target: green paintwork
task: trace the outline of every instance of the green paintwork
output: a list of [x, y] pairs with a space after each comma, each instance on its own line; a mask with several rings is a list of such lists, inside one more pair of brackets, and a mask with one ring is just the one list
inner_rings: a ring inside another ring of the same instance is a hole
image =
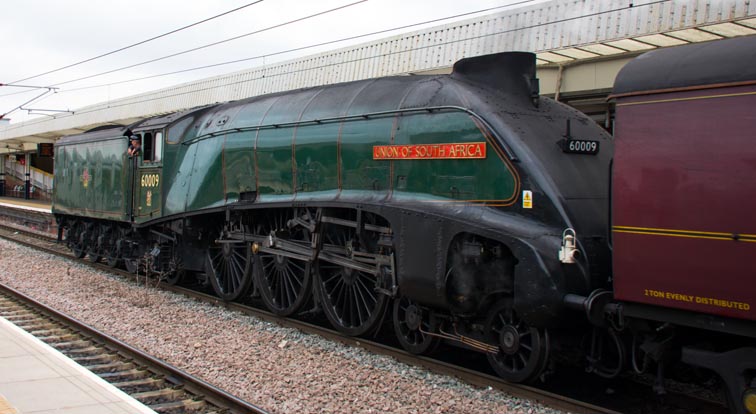
[[291, 113], [300, 114], [294, 119], [328, 117], [329, 113], [307, 108], [307, 99], [293, 106], [283, 100], [276, 102], [266, 99], [235, 109], [231, 122], [237, 125], [248, 123], [265, 127], [242, 130], [230, 129], [223, 123], [209, 122], [202, 116], [179, 122], [168, 128], [162, 163], [152, 163], [126, 158], [126, 137], [116, 137], [56, 146], [55, 212], [123, 221], [128, 221], [133, 210], [134, 222], [144, 223], [164, 216], [222, 206], [239, 201], [242, 194], [258, 203], [316, 200], [364, 201], [401, 200], [416, 202], [470, 201], [503, 204], [515, 195], [517, 184], [509, 166], [488, 142], [486, 159], [396, 160], [373, 160], [373, 147], [377, 145], [483, 142], [487, 139], [470, 116], [462, 111], [405, 114], [317, 124], [270, 126], [278, 122], [291, 122]]
[[225, 137], [224, 151], [224, 172], [226, 179], [225, 185], [226, 197], [233, 199], [238, 199], [241, 193], [250, 192], [254, 192], [256, 188], [256, 182], [254, 152], [250, 150], [250, 143], [254, 141], [255, 132], [247, 132], [243, 133], [231, 134]]
[[322, 198], [335, 195], [339, 189], [337, 155], [337, 149], [333, 142], [339, 134], [340, 124], [334, 123], [332, 124], [310, 126], [298, 129], [294, 147], [296, 164], [296, 199], [301, 200]]
[[162, 168], [158, 165], [142, 165], [138, 167], [136, 178], [134, 194], [135, 194], [135, 199], [134, 221], [140, 223], [160, 217], [162, 209], [161, 207]]
[[[431, 196], [460, 200], [469, 200], [493, 202], [501, 202], [513, 196], [516, 185], [514, 177], [491, 145], [487, 144], [487, 159], [460, 159], [400, 160], [394, 161], [394, 192], [414, 197]], [[463, 113], [441, 113], [437, 114], [417, 114], [400, 118], [394, 144], [465, 143], [487, 141], [481, 132], [469, 116]]]
[[[362, 201], [367, 200], [408, 200], [422, 202], [465, 201], [505, 204], [515, 197], [518, 184], [509, 164], [493, 148], [470, 115], [461, 111], [407, 114], [319, 124], [272, 126], [277, 122], [292, 122], [291, 114], [303, 113], [302, 103], [297, 107], [288, 107], [287, 102], [272, 103], [270, 99], [255, 102], [236, 111], [236, 116], [228, 123], [238, 127], [264, 125], [261, 129], [233, 130], [226, 126], [225, 132], [214, 136], [202, 135], [213, 128], [199, 118], [195, 132], [184, 134], [181, 144], [167, 144], [164, 158], [165, 192], [164, 216], [236, 203], [243, 192], [257, 192], [256, 203], [320, 200]], [[487, 157], [483, 159], [401, 160], [373, 160], [374, 145], [446, 143], [462, 143], [466, 142], [487, 142]], [[310, 110], [300, 119], [318, 119], [318, 111]]]
[[258, 172], [258, 191], [261, 201], [281, 201], [293, 199], [292, 148], [292, 142], [293, 128], [282, 128], [280, 129], [271, 129], [260, 131], [257, 140], [257, 148], [256, 155]]
[[225, 200], [222, 161], [224, 136], [220, 136], [200, 141], [192, 146], [197, 149], [189, 170], [191, 175], [186, 186], [186, 211], [191, 211], [223, 205]]
[[125, 137], [113, 137], [93, 142], [85, 142], [56, 146], [55, 151], [54, 201], [53, 212], [70, 214], [122, 221], [127, 220], [128, 182], [126, 149], [128, 144]]
[[178, 143], [173, 144], [167, 143], [165, 147], [163, 164], [164, 168], [163, 183], [164, 203], [163, 201], [164, 214], [167, 215], [184, 212], [186, 208], [186, 195], [191, 176], [190, 172], [193, 166], [196, 152], [198, 145], [190, 145], [186, 146]]
[[340, 156], [342, 191], [347, 195], [363, 196], [364, 190], [371, 190], [373, 197], [384, 198], [388, 196], [391, 184], [390, 173], [390, 161], [372, 159], [373, 145], [390, 145], [393, 126], [395, 121], [393, 117], [384, 118], [354, 122], [344, 124], [341, 137], [341, 152]]

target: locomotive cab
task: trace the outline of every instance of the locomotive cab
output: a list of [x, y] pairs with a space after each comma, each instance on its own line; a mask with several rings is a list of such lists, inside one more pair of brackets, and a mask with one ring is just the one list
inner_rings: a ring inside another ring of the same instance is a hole
[[142, 145], [140, 153], [136, 156], [130, 158], [129, 170], [131, 183], [131, 205], [130, 203], [132, 222], [141, 223], [158, 218], [162, 215], [162, 205], [163, 193], [161, 184], [162, 178], [163, 156], [163, 149], [165, 144], [164, 129], [167, 124], [173, 121], [175, 115], [170, 115], [166, 118], [159, 118], [141, 122], [131, 126], [131, 133], [140, 138]]

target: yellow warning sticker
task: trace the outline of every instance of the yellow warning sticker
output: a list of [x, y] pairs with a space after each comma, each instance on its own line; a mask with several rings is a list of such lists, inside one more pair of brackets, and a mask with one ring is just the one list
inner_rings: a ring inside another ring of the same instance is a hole
[[532, 191], [526, 190], [523, 191], [522, 202], [523, 202], [522, 207], [525, 209], [531, 209], [533, 208], [533, 204]]

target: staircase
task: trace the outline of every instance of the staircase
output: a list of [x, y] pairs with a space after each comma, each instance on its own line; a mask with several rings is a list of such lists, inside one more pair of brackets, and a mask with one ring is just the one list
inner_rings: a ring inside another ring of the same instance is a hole
[[[24, 173], [25, 166], [14, 162], [6, 162], [5, 175], [5, 195], [11, 197], [24, 198], [25, 172]], [[30, 182], [32, 186], [30, 193], [32, 199], [48, 201], [51, 199], [53, 184], [53, 175], [34, 167], [31, 167], [30, 176]]]

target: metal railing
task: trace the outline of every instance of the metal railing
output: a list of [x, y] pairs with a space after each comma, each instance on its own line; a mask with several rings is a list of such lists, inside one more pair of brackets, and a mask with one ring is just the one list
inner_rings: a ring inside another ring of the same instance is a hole
[[[53, 186], [53, 175], [34, 167], [30, 167], [30, 181], [32, 185], [45, 192], [52, 192]], [[25, 165], [15, 162], [6, 162], [6, 174], [10, 175], [21, 181], [26, 181], [25, 172]]]

